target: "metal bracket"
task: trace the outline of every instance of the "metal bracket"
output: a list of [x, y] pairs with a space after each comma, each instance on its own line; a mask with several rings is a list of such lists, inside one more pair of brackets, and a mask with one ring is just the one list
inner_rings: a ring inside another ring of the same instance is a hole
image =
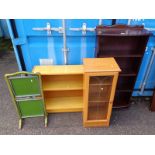
[[102, 19], [99, 19], [99, 23], [97, 24], [102, 25]]
[[93, 32], [95, 31], [95, 28], [87, 28], [87, 27], [86, 23], [83, 23], [81, 28], [70, 28], [71, 31], [82, 31], [82, 35], [86, 35], [87, 30], [88, 31]]
[[144, 28], [150, 31], [155, 31], [155, 28], [146, 28], [146, 27]]
[[63, 33], [63, 28], [61, 27], [56, 28], [58, 27], [51, 27], [50, 23], [48, 23], [47, 22], [46, 27], [38, 28], [40, 27], [36, 28], [32, 28], [32, 30], [37, 31], [47, 31], [47, 35], [51, 35], [52, 31], [55, 31], [59, 33]]
[[145, 51], [149, 50], [148, 49], [148, 46], [146, 46]]
[[69, 50], [69, 48], [62, 48], [63, 53], [64, 52], [68, 52]]

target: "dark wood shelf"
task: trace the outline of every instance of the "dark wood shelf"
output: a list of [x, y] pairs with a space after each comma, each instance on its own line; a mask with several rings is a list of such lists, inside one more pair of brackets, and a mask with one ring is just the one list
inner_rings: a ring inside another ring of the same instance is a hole
[[144, 30], [144, 26], [140, 26], [136, 25], [137, 26], [121, 25], [105, 26], [99, 25], [101, 26], [97, 26], [96, 30], [96, 34], [99, 36], [119, 36], [117, 37], [131, 36], [135, 37], [136, 36], [148, 36], [152, 34], [151, 32], [145, 29]]
[[133, 76], [137, 76], [137, 73], [125, 73], [127, 74], [123, 73], [118, 76], [121, 76], [126, 77], [127, 76], [128, 77]]
[[121, 105], [121, 106], [126, 107], [130, 104], [129, 103], [131, 95], [132, 92], [130, 91], [119, 91], [117, 90], [115, 95], [114, 102], [114, 107], [117, 107]]
[[117, 92], [133, 92], [133, 89], [128, 89], [124, 90], [126, 89], [122, 90], [124, 89], [120, 90], [118, 88]]
[[122, 69], [122, 73], [121, 71], [120, 76], [137, 76], [137, 72], [133, 71], [132, 69], [124, 68], [120, 68]]
[[155, 112], [155, 89], [154, 92], [152, 99], [152, 102], [150, 106], [150, 110]]
[[105, 84], [107, 83], [99, 84], [101, 83], [94, 83], [92, 84], [88, 84], [91, 86], [112, 86], [112, 84], [107, 84], [109, 83]]
[[116, 89], [116, 93], [114, 101], [114, 107], [126, 107], [129, 105], [129, 101], [132, 94], [132, 90], [134, 89], [134, 86], [139, 69], [144, 53], [149, 37], [152, 34], [142, 26], [136, 26], [118, 25], [115, 25], [111, 26], [97, 26], [96, 31], [97, 36], [96, 47], [96, 57], [100, 58], [103, 57], [114, 57], [116, 61], [121, 69], [122, 70], [118, 79], [118, 81]]
[[135, 82], [135, 77], [133, 76], [119, 76], [117, 86], [117, 90], [133, 90], [133, 89]]
[[140, 58], [144, 56], [139, 54], [131, 55], [114, 55], [110, 54], [112, 55], [100, 55], [97, 57], [103, 58], [108, 57], [121, 58]]
[[[126, 102], [126, 100], [122, 100], [121, 102], [118, 101], [114, 101], [113, 105], [113, 109], [127, 108], [131, 105], [130, 104], [129, 102]], [[117, 105], [117, 106], [116, 107], [116, 105]]]

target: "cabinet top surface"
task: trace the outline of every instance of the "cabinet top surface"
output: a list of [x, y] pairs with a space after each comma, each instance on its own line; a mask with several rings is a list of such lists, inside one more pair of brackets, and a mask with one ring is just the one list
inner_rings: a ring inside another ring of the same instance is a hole
[[76, 74], [83, 74], [85, 72], [100, 72], [109, 71], [116, 72], [120, 72], [121, 70], [116, 62], [114, 58], [84, 58], [84, 65], [62, 65], [44, 66], [36, 66], [34, 67], [32, 72], [34, 73], [38, 73], [38, 72], [42, 75], [59, 75]]
[[83, 74], [83, 65], [54, 65], [52, 66], [35, 66], [33, 70], [34, 74], [35, 73], [39, 72], [41, 75], [58, 75], [73, 74]]
[[121, 70], [116, 62], [114, 58], [85, 58], [84, 61], [84, 71], [87, 72], [96, 72], [107, 71], [116, 72], [120, 72]]
[[106, 36], [150, 36], [152, 33], [149, 31], [143, 28], [143, 26], [135, 26], [119, 25], [114, 25], [112, 26], [98, 26], [96, 29], [96, 31], [97, 35]]

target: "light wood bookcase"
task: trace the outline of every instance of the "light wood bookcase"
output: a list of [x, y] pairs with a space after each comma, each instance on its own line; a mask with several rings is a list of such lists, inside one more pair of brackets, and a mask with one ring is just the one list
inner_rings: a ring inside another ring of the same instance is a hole
[[114, 98], [117, 81], [119, 72], [121, 71], [119, 67], [113, 58], [98, 58], [94, 59], [88, 58], [84, 60], [84, 99], [83, 120], [83, 124], [85, 127], [102, 126], [109, 126], [110, 119], [111, 115], [113, 102]]
[[33, 70], [33, 72], [38, 72], [41, 74], [42, 78], [43, 90], [45, 99], [46, 109], [48, 113], [67, 112], [82, 112], [83, 108], [83, 65], [64, 65], [60, 66], [56, 65], [54, 66], [35, 66]]
[[37, 66], [34, 67], [33, 72], [35, 73], [39, 72], [41, 74], [42, 82], [42, 86], [44, 94], [46, 109], [48, 113], [69, 112], [83, 112], [83, 124], [85, 127], [90, 126], [108, 126], [109, 124], [112, 109], [112, 105], [118, 76], [120, 69], [119, 67], [113, 58], [85, 58], [84, 61], [84, 65], [69, 65]]

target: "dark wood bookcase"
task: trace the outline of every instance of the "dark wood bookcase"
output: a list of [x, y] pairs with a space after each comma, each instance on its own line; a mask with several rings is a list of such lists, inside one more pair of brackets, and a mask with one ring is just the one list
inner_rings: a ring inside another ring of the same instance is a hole
[[150, 108], [150, 110], [155, 112], [155, 89], [154, 92], [152, 99], [152, 102]]
[[114, 102], [114, 107], [118, 108], [127, 107], [129, 106], [129, 101], [132, 94], [135, 82], [139, 69], [144, 53], [149, 37], [152, 34], [142, 26], [138, 26], [118, 25], [115, 25], [111, 26], [97, 26], [96, 29], [96, 50], [95, 57], [99, 58], [110, 57], [114, 57], [116, 61], [120, 67], [122, 71], [120, 74], [118, 81]]

